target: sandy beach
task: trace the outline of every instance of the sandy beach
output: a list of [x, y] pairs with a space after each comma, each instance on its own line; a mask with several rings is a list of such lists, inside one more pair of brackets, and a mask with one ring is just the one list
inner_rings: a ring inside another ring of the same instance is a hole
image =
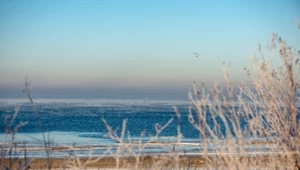
[[[86, 168], [91, 169], [116, 168], [116, 161], [114, 158], [110, 158], [106, 157], [94, 162], [91, 161], [98, 159], [96, 158], [91, 159], [85, 158], [76, 159], [54, 158], [51, 159], [52, 163], [52, 168], [56, 169], [76, 167], [84, 166]], [[155, 162], [159, 162], [159, 161], [167, 166], [173, 162], [174, 160], [167, 157], [151, 156], [146, 156], [144, 157], [140, 157], [140, 168], [146, 168], [151, 166]], [[202, 167], [206, 161], [200, 156], [181, 156], [179, 158], [180, 166], [192, 167]], [[36, 169], [46, 169], [48, 161], [46, 158], [34, 158], [29, 168]], [[125, 157], [120, 159], [120, 168], [128, 168], [130, 169], [135, 167], [136, 158], [132, 157]], [[13, 165], [13, 169], [18, 168], [19, 163], [23, 164], [25, 159], [21, 158], [22, 159], [12, 159]], [[10, 159], [7, 158], [2, 160], [5, 166], [10, 166]], [[91, 162], [93, 163], [86, 163]], [[80, 161], [80, 163], [77, 162]]]
[[[171, 169], [175, 167], [176, 163], [178, 163], [179, 168], [190, 169], [208, 168], [214, 166], [221, 167], [225, 166], [224, 162], [224, 158], [211, 157], [195, 156], [179, 156], [177, 162], [175, 157], [159, 156], [151, 155], [153, 156], [148, 155], [148, 156], [139, 157], [140, 160], [138, 168], [143, 169], [155, 169], [156, 165], [161, 168], [161, 167], [165, 167]], [[93, 158], [92, 159], [86, 158], [71, 159], [63, 158], [51, 158], [52, 165], [51, 168], [54, 169], [72, 169], [76, 168], [83, 169], [116, 169], [116, 159], [111, 157], [106, 157], [101, 159]], [[256, 157], [246, 156], [241, 156], [237, 159], [249, 165], [249, 167], [254, 167], [258, 166], [254, 161], [260, 161], [260, 168], [268, 165], [268, 160], [272, 159], [276, 159], [284, 164], [284, 158], [282, 157], [260, 156]], [[123, 157], [119, 159], [119, 169], [135, 169], [136, 158], [134, 157]], [[48, 161], [46, 158], [35, 158], [31, 160], [30, 169], [47, 169], [47, 165]], [[9, 166], [12, 160], [12, 169], [16, 169], [19, 164], [24, 164], [24, 158], [14, 159], [11, 160], [7, 158], [0, 161], [5, 165]]]

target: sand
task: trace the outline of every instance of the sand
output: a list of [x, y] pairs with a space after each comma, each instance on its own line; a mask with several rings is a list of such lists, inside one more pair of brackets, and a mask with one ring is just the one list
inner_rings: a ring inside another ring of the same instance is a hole
[[[92, 161], [87, 158], [81, 158], [77, 160], [74, 159], [56, 158], [51, 159], [52, 163], [51, 168], [55, 169], [66, 168], [68, 167], [72, 169], [71, 166], [79, 167], [85, 164], [87, 165], [83, 166], [88, 169], [97, 169], [116, 168], [116, 159], [107, 157], [99, 160], [95, 162], [91, 163], [87, 163], [88, 162]], [[140, 168], [145, 168], [149, 167], [155, 163], [161, 162], [161, 165], [166, 165], [164, 166], [172, 165], [172, 161], [174, 164], [174, 159], [168, 157], [148, 156], [140, 157]], [[200, 156], [181, 156], [179, 159], [180, 166], [193, 166], [200, 167], [204, 165], [204, 159]], [[33, 158], [30, 167], [32, 169], [47, 169], [48, 160], [45, 158]], [[132, 157], [125, 157], [120, 159], [120, 168], [128, 168], [130, 169], [135, 167], [136, 158]], [[2, 165], [10, 167], [10, 161], [12, 161], [12, 169], [16, 169], [20, 165], [24, 165], [24, 159], [13, 159], [11, 160], [7, 158], [2, 160]], [[95, 160], [96, 158], [91, 159]], [[80, 163], [77, 162], [80, 161]]]

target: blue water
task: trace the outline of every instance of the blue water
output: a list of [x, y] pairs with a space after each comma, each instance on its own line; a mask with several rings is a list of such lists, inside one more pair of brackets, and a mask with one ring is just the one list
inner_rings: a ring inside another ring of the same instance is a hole
[[[121, 132], [122, 126], [122, 120], [127, 119], [128, 121], [126, 131], [129, 131], [132, 138], [136, 138], [140, 137], [142, 131], [145, 131], [145, 137], [149, 137], [156, 134], [155, 127], [156, 122], [163, 125], [173, 118], [173, 120], [169, 126], [162, 132], [160, 136], [177, 136], [177, 129], [178, 121], [174, 111], [173, 106], [176, 106], [181, 114], [180, 124], [182, 133], [185, 139], [199, 139], [199, 132], [189, 123], [187, 113], [188, 115], [188, 107], [190, 103], [187, 101], [162, 101], [140, 100], [71, 100], [41, 99], [39, 100], [35, 100], [35, 106], [41, 119], [45, 132], [55, 135], [57, 132], [62, 133], [72, 134], [77, 139], [72, 139], [72, 143], [81, 142], [81, 138], [109, 139], [104, 135], [107, 133], [107, 129], [101, 119], [104, 118], [113, 129], [118, 129], [118, 132]], [[20, 104], [20, 109], [15, 121], [14, 122], [13, 127], [21, 122], [28, 122], [28, 124], [18, 130], [18, 135], [36, 134], [41, 132], [37, 119], [32, 106], [27, 100], [9, 99], [11, 100], [0, 99], [0, 115], [2, 120], [7, 116], [12, 116], [14, 113], [16, 105]], [[0, 127], [2, 135], [0, 135], [0, 140], [3, 140], [5, 125], [3, 121], [0, 121]]]
[[[16, 106], [20, 106], [17, 117], [10, 128], [11, 132], [20, 122], [28, 122], [28, 124], [20, 128], [15, 136], [14, 141], [19, 143], [15, 155], [19, 156], [23, 155], [22, 145], [26, 144], [27, 148], [27, 156], [32, 157], [45, 157], [47, 153], [43, 152], [43, 147], [41, 129], [38, 123], [34, 110], [36, 109], [41, 120], [46, 137], [51, 142], [51, 146], [59, 146], [72, 145], [80, 146], [78, 153], [80, 156], [85, 157], [89, 155], [90, 146], [92, 146], [94, 155], [100, 155], [104, 154], [108, 146], [112, 148], [112, 152], [115, 152], [118, 145], [117, 141], [110, 139], [107, 135], [107, 129], [102, 120], [102, 118], [120, 135], [122, 128], [122, 122], [125, 118], [128, 120], [125, 132], [130, 132], [130, 138], [133, 143], [141, 139], [144, 142], [149, 141], [152, 136], [156, 134], [155, 126], [157, 123], [162, 126], [171, 119], [174, 119], [169, 125], [159, 136], [159, 141], [164, 143], [163, 146], [150, 146], [144, 149], [142, 153], [162, 153], [171, 152], [174, 144], [177, 140], [177, 126], [180, 125], [183, 136], [181, 140], [183, 145], [177, 146], [177, 151], [182, 153], [197, 154], [201, 153], [201, 138], [198, 131], [192, 126], [188, 120], [188, 109], [191, 104], [187, 101], [165, 101], [143, 100], [98, 100], [92, 99], [80, 100], [44, 99], [34, 100], [34, 107], [25, 99], [0, 99], [0, 116], [2, 120], [8, 117], [7, 122], [0, 121], [0, 145], [13, 139], [11, 135], [5, 135], [6, 126], [9, 125], [15, 111]], [[70, 154], [71, 150], [52, 151], [51, 153], [54, 157], [63, 157]], [[179, 121], [174, 111], [174, 105], [182, 115]], [[211, 127], [215, 126], [211, 120], [211, 116], [208, 111], [207, 120]], [[222, 132], [226, 131], [222, 122], [217, 118], [219, 124]], [[240, 119], [242, 128], [248, 123]], [[249, 151], [258, 146], [248, 146]], [[196, 117], [197, 111], [193, 110], [194, 117]], [[129, 140], [128, 133], [126, 134], [125, 140]], [[136, 153], [138, 148], [133, 147]], [[141, 137], [143, 131], [146, 133]]]

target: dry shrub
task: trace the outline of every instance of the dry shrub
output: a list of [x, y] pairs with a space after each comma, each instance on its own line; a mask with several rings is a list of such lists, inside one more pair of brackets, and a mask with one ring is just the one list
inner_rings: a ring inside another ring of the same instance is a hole
[[[204, 142], [203, 152], [207, 163], [206, 166], [210, 168], [242, 169], [253, 168], [262, 168], [266, 166], [272, 169], [300, 169], [300, 159], [299, 154], [300, 138], [299, 119], [300, 117], [298, 108], [299, 100], [299, 60], [300, 50], [296, 54], [296, 50], [280, 37], [273, 32], [269, 49], [268, 57], [266, 58], [260, 44], [258, 45], [259, 59], [254, 53], [252, 57], [252, 69], [243, 68], [252, 82], [249, 86], [242, 81], [238, 86], [229, 80], [228, 67], [224, 62], [223, 65], [224, 76], [226, 84], [225, 88], [215, 85], [211, 88], [206, 88], [203, 83], [199, 88], [195, 82], [193, 89], [189, 94], [189, 98], [192, 103], [189, 110], [189, 121], [199, 132], [200, 139]], [[276, 67], [273, 62], [274, 56], [280, 57], [280, 64]], [[257, 145], [252, 151], [249, 148], [249, 142]], [[216, 153], [211, 157], [210, 153]], [[259, 144], [264, 147], [258, 148]]]

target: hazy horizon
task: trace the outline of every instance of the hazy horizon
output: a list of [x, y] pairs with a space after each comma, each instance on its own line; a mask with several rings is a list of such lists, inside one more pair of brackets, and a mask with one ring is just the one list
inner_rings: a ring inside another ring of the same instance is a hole
[[[223, 83], [222, 62], [231, 63], [229, 71], [231, 80], [237, 83], [242, 79], [247, 79], [243, 70], [244, 66], [249, 67], [250, 52], [257, 52], [257, 44], [261, 43], [265, 51], [272, 32], [276, 32], [296, 48], [300, 48], [300, 34], [297, 29], [295, 17], [300, 21], [300, 1], [295, 0], [287, 1], [262, 1], [256, 0], [239, 1], [235, 0], [225, 1], [84, 1], [55, 1], [0, 1], [0, 98], [14, 98], [25, 97], [21, 91], [24, 87], [24, 80], [26, 75], [30, 75], [33, 97], [42, 98], [115, 98], [142, 99], [146, 97], [150, 99], [187, 99], [187, 94], [194, 81], [208, 83]], [[201, 54], [196, 58], [194, 52]]]
[[[144, 99], [151, 100], [188, 100], [188, 93], [189, 89], [181, 88], [183, 89], [168, 89], [150, 88], [146, 89], [128, 88], [124, 89], [124, 88], [119, 89], [115, 88], [95, 89], [84, 89], [80, 88], [76, 89], [70, 88], [61, 89], [63, 88], [55, 89], [40, 89], [38, 88], [31, 91], [31, 95], [33, 100], [38, 99], [133, 99], [146, 100]], [[0, 98], [5, 99], [14, 99], [27, 98], [26, 94], [21, 92], [23, 91], [19, 89], [0, 88], [0, 94], [1, 94]]]

